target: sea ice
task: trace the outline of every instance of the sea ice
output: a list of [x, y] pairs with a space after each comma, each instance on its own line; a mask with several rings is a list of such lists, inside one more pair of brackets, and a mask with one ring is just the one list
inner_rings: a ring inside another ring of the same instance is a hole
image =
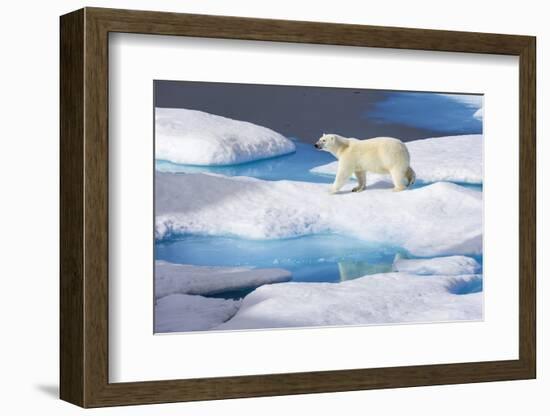
[[229, 299], [208, 298], [196, 295], [176, 294], [171, 294], [155, 301], [155, 326], [154, 330], [156, 333], [169, 332], [178, 332], [200, 330], [207, 330], [216, 327], [231, 318], [237, 311], [241, 302]]
[[277, 156], [294, 152], [296, 147], [293, 142], [273, 130], [247, 122], [235, 120], [195, 110], [167, 108], [155, 108], [155, 158], [180, 164], [201, 165], [233, 165]]
[[155, 295], [157, 299], [174, 293], [196, 295], [205, 295], [247, 288], [252, 288], [267, 284], [287, 281], [291, 279], [291, 274], [288, 270], [273, 268], [229, 267], [201, 266], [186, 264], [176, 264], [163, 261], [155, 261]]
[[470, 109], [474, 112], [475, 111], [483, 108], [483, 95], [477, 94], [436, 94], [442, 96], [457, 102], [461, 103]]
[[395, 193], [388, 188], [377, 186], [360, 193], [350, 193], [352, 184], [348, 184], [340, 194], [329, 195], [329, 184], [283, 181], [267, 181], [242, 177], [227, 177], [210, 174], [174, 174], [157, 172], [155, 176], [155, 194], [156, 210], [155, 237], [157, 241], [183, 234], [193, 234], [219, 236], [232, 236], [251, 239], [267, 239], [286, 238], [318, 233], [336, 233], [350, 235], [367, 241], [402, 247], [413, 255], [426, 257], [456, 254], [481, 254], [482, 244], [482, 193], [449, 182], [439, 182], [423, 187]]
[[451, 275], [474, 274], [481, 272], [481, 266], [474, 258], [463, 256], [454, 256], [440, 257], [425, 259], [406, 259], [397, 254], [393, 264], [393, 270], [399, 272], [405, 272], [420, 275]]
[[483, 118], [483, 109], [481, 108], [479, 109], [474, 113], [473, 117], [479, 120], [482, 120]]
[[480, 320], [483, 316], [483, 292], [460, 295], [454, 288], [469, 284], [482, 278], [478, 275], [450, 276], [421, 276], [405, 273], [382, 273], [339, 283], [298, 283], [292, 282], [263, 286], [255, 290], [243, 299], [240, 309], [231, 319], [215, 328], [220, 330], [295, 327], [306, 327], [336, 325], [359, 325], [413, 322], [431, 322], [473, 320]]
[[[406, 143], [411, 157], [411, 166], [415, 171], [417, 181], [428, 183], [432, 182], [443, 181], [474, 184], [481, 184], [483, 180], [483, 140], [481, 134], [470, 135], [448, 136], [411, 141]], [[338, 161], [313, 168], [310, 172], [325, 175], [336, 176]], [[367, 173], [367, 186], [380, 182], [391, 182], [391, 176]]]

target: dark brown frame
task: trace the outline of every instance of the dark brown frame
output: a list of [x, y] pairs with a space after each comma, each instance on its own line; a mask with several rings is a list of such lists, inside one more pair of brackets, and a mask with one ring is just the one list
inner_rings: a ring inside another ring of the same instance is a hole
[[[535, 274], [536, 254], [535, 83], [536, 41], [534, 37], [523, 36], [306, 22], [91, 8], [85, 8], [60, 17], [60, 54], [61, 76], [60, 106], [61, 164], [60, 178], [61, 196], [60, 234], [60, 398], [83, 407], [91, 407], [326, 392], [536, 378], [536, 278]], [[116, 32], [324, 44], [509, 55], [519, 56], [520, 74], [520, 144], [520, 181], [519, 350], [519, 360], [280, 374], [125, 383], [109, 383], [108, 376], [108, 80], [108, 36], [109, 32]]]

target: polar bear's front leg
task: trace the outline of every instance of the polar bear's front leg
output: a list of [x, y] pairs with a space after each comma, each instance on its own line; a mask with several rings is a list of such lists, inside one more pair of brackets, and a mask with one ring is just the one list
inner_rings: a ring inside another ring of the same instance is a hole
[[359, 192], [363, 191], [366, 187], [366, 172], [364, 171], [355, 171], [355, 175], [358, 181], [358, 186], [354, 187], [351, 192]]
[[338, 192], [345, 184], [349, 178], [353, 170], [346, 166], [341, 161], [338, 166], [338, 169], [335, 181], [331, 187], [330, 193], [333, 194]]

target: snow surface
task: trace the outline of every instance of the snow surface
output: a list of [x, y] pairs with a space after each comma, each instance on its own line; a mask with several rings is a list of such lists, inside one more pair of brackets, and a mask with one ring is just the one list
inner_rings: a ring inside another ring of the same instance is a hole
[[463, 256], [455, 256], [439, 257], [427, 259], [408, 259], [402, 258], [398, 254], [392, 266], [394, 271], [410, 273], [420, 275], [451, 275], [474, 274], [481, 272], [481, 266], [474, 258]]
[[296, 147], [293, 142], [273, 130], [244, 121], [239, 121], [195, 110], [167, 108], [155, 108], [155, 158], [181, 164], [202, 165], [227, 165], [238, 164], [272, 157], [294, 152]]
[[[481, 184], [483, 180], [483, 142], [482, 135], [473, 135], [448, 136], [411, 141], [406, 143], [411, 157], [411, 166], [415, 171], [417, 181], [428, 183], [432, 182], [445, 181], [474, 184]], [[338, 161], [311, 169], [312, 173], [335, 176], [337, 171]], [[391, 182], [390, 175], [367, 173], [367, 186], [380, 182]]]
[[202, 296], [181, 294], [173, 294], [157, 300], [155, 304], [155, 332], [178, 332], [198, 330], [206, 330], [211, 329], [223, 323], [233, 316], [237, 311], [241, 301], [237, 301], [229, 299], [206, 298]]
[[253, 239], [267, 239], [286, 238], [317, 233], [328, 233], [333, 232], [350, 235], [372, 242], [377, 242], [402, 247], [414, 255], [427, 257], [457, 254], [480, 254], [482, 249], [482, 193], [451, 183], [441, 182], [418, 188], [395, 193], [386, 187], [373, 187], [361, 193], [350, 193], [352, 184], [348, 184], [340, 194], [329, 195], [329, 185], [325, 184], [285, 181], [270, 181], [241, 177], [227, 177], [210, 174], [174, 174], [157, 172], [155, 176], [156, 210], [155, 238], [161, 240], [184, 234], [193, 234], [218, 236], [222, 235]]
[[274, 268], [256, 269], [249, 267], [230, 267], [200, 266], [185, 264], [176, 264], [163, 261], [155, 261], [155, 295], [157, 299], [175, 293], [195, 295], [205, 295], [247, 288], [253, 288], [265, 284], [289, 281], [292, 274], [287, 270]]
[[233, 318], [215, 328], [221, 330], [319, 326], [336, 325], [354, 325], [471, 320], [482, 320], [483, 295], [481, 292], [462, 295], [454, 294], [455, 286], [467, 285], [482, 278], [478, 275], [452, 276], [421, 276], [405, 273], [382, 273], [339, 283], [296, 283], [292, 282], [263, 286], [255, 290], [243, 299], [240, 309]]

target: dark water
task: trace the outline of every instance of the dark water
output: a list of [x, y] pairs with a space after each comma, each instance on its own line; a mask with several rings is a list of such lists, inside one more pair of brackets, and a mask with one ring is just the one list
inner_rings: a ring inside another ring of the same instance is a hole
[[482, 122], [472, 116], [481, 104], [482, 96], [478, 94], [462, 94], [444, 95], [433, 92], [415, 92], [368, 89], [270, 85], [158, 80], [154, 82], [155, 107], [194, 109], [239, 120], [243, 120], [270, 128], [288, 137], [299, 137], [306, 143], [312, 144], [324, 133], [337, 133], [347, 137], [366, 138], [378, 136], [391, 136], [405, 141], [449, 135], [482, 133]]

